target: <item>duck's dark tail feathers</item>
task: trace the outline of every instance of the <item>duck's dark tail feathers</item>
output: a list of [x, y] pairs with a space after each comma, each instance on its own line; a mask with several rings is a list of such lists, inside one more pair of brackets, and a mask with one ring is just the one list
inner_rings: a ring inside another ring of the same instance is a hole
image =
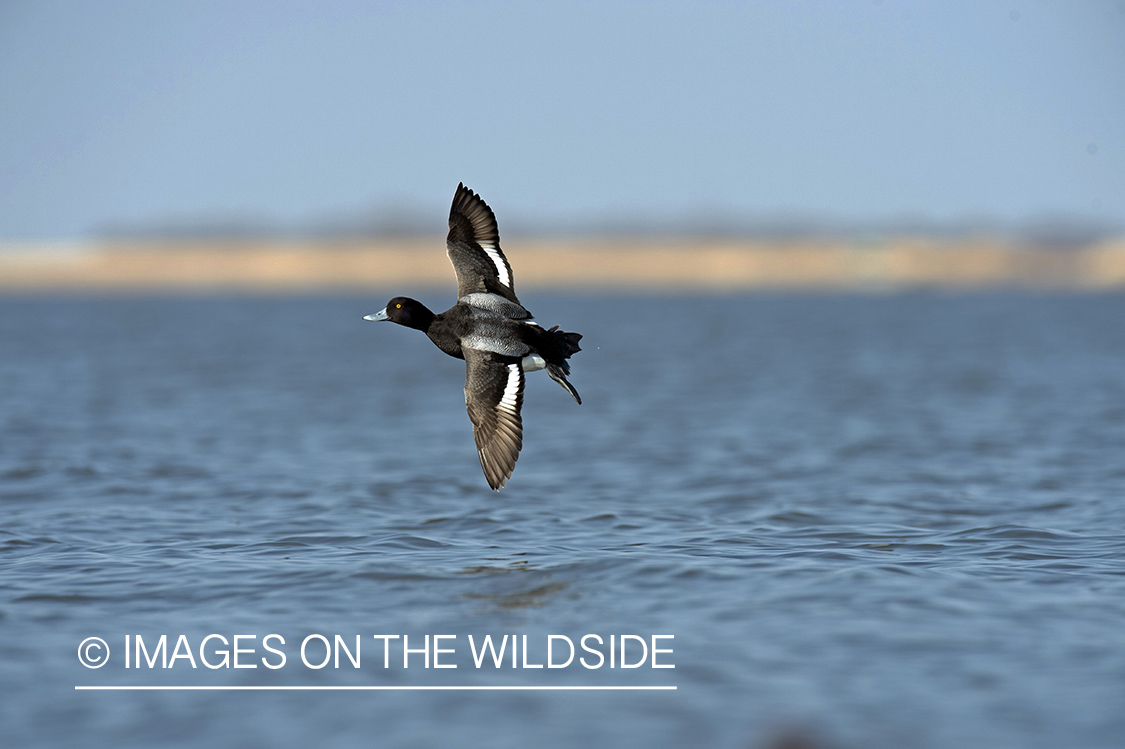
[[[549, 329], [547, 332], [552, 334], [564, 360], [571, 357], [575, 353], [581, 351], [579, 342], [583, 336], [578, 333], [560, 331], [558, 324]], [[569, 366], [564, 361], [562, 365], [566, 373], [569, 374]]]
[[570, 393], [577, 403], [581, 405], [581, 399], [577, 391], [567, 380], [565, 376], [570, 373], [570, 368], [566, 359], [581, 350], [579, 343], [582, 337], [580, 333], [565, 332], [558, 330], [559, 326], [557, 325], [547, 331], [553, 335], [562, 354], [562, 359], [557, 363], [548, 363], [546, 368], [549, 376]]
[[581, 351], [579, 342], [583, 336], [578, 333], [557, 331], [558, 325], [551, 329], [556, 335], [565, 351], [565, 357], [568, 358], [575, 353]]
[[548, 374], [553, 380], [557, 382], [568, 391], [579, 405], [581, 404], [581, 398], [576, 390], [567, 380], [563, 368], [555, 364], [549, 363], [546, 368]]

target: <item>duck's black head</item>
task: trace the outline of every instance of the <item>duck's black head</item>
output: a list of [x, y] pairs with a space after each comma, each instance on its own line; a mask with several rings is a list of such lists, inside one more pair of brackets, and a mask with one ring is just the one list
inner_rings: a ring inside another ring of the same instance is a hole
[[428, 329], [435, 316], [426, 306], [415, 300], [404, 297], [396, 297], [389, 301], [383, 311], [374, 314], [365, 316], [365, 320], [377, 321], [388, 320], [412, 328], [424, 331]]

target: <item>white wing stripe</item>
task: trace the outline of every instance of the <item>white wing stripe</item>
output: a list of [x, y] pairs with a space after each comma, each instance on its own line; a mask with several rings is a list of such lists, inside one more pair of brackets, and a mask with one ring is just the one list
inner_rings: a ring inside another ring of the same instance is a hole
[[521, 370], [519, 364], [508, 364], [508, 371], [509, 369], [508, 380], [503, 394], [497, 408], [512, 414], [516, 413], [521, 374]]
[[506, 286], [511, 287], [511, 276], [502, 257], [492, 243], [488, 242], [480, 245], [496, 267], [497, 272], [500, 282]]

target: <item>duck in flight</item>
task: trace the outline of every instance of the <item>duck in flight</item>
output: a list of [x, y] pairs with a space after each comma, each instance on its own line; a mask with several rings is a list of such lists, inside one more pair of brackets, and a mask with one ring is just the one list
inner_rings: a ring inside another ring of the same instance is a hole
[[447, 253], [455, 270], [458, 283], [458, 302], [448, 310], [437, 315], [415, 299], [395, 296], [382, 311], [363, 317], [371, 321], [389, 321], [422, 331], [446, 354], [466, 361], [465, 399], [481, 464], [491, 489], [500, 490], [511, 475], [522, 446], [521, 411], [526, 373], [543, 369], [581, 405], [580, 395], [567, 379], [570, 356], [579, 351], [580, 334], [560, 331], [557, 325], [545, 330], [517, 300], [511, 268], [501, 249], [496, 218], [487, 204], [471, 190], [459, 183], [450, 209]]

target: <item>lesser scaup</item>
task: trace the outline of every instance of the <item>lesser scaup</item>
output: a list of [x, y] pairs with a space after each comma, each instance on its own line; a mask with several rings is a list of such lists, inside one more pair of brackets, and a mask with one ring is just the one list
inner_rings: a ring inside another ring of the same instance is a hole
[[579, 350], [581, 335], [539, 326], [515, 295], [511, 268], [500, 247], [496, 218], [487, 204], [471, 190], [459, 183], [451, 208], [446, 249], [458, 279], [458, 302], [444, 313], [436, 314], [416, 300], [404, 297], [392, 298], [384, 310], [363, 318], [374, 321], [387, 320], [423, 331], [445, 354], [466, 360], [465, 397], [482, 468], [490, 486], [498, 491], [511, 475], [522, 446], [521, 410], [526, 373], [543, 369], [581, 404], [580, 395], [565, 377], [570, 371], [567, 359]]

